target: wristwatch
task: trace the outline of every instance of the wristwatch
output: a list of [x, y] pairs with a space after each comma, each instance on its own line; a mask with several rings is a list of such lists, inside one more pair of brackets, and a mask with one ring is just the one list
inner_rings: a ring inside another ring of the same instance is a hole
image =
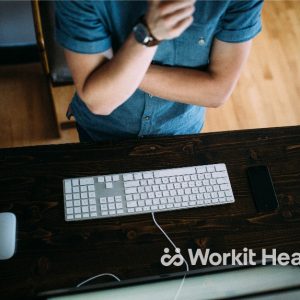
[[144, 19], [145, 18], [141, 18], [138, 23], [134, 26], [133, 31], [136, 41], [148, 47], [150, 47], [158, 45], [161, 42], [155, 38], [151, 33]]

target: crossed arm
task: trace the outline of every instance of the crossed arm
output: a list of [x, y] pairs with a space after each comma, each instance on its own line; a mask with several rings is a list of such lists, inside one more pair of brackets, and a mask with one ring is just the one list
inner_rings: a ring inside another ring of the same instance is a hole
[[106, 53], [94, 54], [80, 54], [65, 49], [66, 58], [71, 71], [77, 92], [82, 99], [93, 113], [101, 115], [108, 115], [124, 102], [139, 88], [155, 96], [172, 101], [208, 107], [217, 107], [223, 104], [232, 92], [240, 75], [242, 67], [248, 56], [251, 46], [251, 41], [240, 43], [228, 43], [215, 39], [211, 53], [210, 62], [207, 71], [202, 71], [178, 67], [171, 67], [151, 65], [157, 47], [146, 47], [136, 42], [132, 34], [117, 53], [110, 59], [108, 58], [111, 50]]

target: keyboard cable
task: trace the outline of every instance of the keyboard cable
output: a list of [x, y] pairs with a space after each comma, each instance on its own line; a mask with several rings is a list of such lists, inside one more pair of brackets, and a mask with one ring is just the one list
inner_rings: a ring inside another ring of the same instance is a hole
[[[177, 252], [177, 254], [181, 256], [186, 266], [186, 272], [185, 272], [180, 284], [175, 295], [174, 300], [177, 300], [183, 287], [187, 272], [189, 272], [189, 266], [186, 260], [182, 254]], [[84, 281], [78, 284], [76, 287], [79, 287], [97, 278], [101, 277], [108, 276], [112, 277], [118, 281], [121, 282], [121, 280], [115, 275], [111, 273], [103, 273], [95, 276], [91, 277]], [[171, 244], [174, 247], [175, 251], [178, 249], [174, 242], [171, 239], [168, 235], [158, 223], [155, 217], [154, 212], [151, 213], [153, 221], [156, 226], [163, 234], [166, 238]]]

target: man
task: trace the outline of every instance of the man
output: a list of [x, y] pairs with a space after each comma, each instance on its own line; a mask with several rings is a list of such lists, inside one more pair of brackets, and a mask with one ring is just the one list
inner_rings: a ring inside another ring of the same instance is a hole
[[242, 67], [248, 56], [251, 45], [251, 39], [261, 31], [260, 15], [263, 1], [198, 1], [190, 0], [164, 1], [150, 0], [146, 1], [56, 1], [57, 40], [65, 49], [65, 54], [77, 91], [69, 109], [75, 117], [81, 141], [93, 141], [154, 135], [192, 134], [200, 132], [204, 122], [205, 107], [218, 107], [226, 101], [232, 92], [240, 75]]

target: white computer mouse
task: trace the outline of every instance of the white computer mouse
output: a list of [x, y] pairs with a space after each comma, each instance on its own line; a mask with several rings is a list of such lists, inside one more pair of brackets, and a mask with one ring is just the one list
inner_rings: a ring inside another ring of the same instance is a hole
[[15, 214], [8, 212], [3, 212], [5, 213], [0, 213], [0, 260], [4, 260], [8, 259], [12, 257], [15, 251], [16, 237], [16, 218]]

